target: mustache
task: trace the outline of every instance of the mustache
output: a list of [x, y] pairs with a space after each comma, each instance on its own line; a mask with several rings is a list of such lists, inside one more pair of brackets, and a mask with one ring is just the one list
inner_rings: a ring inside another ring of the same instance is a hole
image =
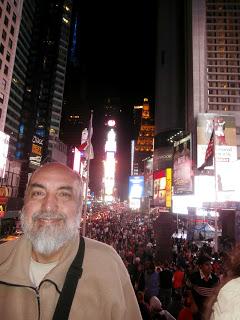
[[66, 216], [62, 213], [50, 212], [37, 212], [32, 215], [32, 219], [34, 222], [41, 219], [48, 220], [64, 220], [64, 221], [66, 220]]

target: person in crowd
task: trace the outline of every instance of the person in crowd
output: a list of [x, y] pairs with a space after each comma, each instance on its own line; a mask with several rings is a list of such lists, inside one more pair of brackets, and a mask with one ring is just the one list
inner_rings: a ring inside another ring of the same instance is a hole
[[190, 283], [189, 283], [192, 290], [192, 295], [198, 309], [198, 312], [194, 315], [194, 319], [202, 319], [204, 308], [204, 304], [208, 298], [214, 294], [215, 288], [219, 283], [219, 279], [212, 271], [211, 256], [203, 255], [198, 257], [198, 265], [199, 269], [191, 274], [189, 278]]
[[145, 302], [144, 297], [144, 292], [140, 291], [139, 290], [136, 294], [138, 302], [142, 317], [143, 320], [151, 320], [151, 317], [149, 305]]
[[225, 270], [227, 270], [226, 274], [218, 288], [213, 296], [209, 299], [205, 313], [203, 319], [210, 320], [235, 320], [240, 319], [240, 264], [240, 247], [239, 245], [228, 254], [228, 259], [225, 259]]
[[144, 280], [144, 289], [146, 300], [149, 301], [152, 296], [158, 296], [159, 294], [159, 274], [156, 270], [155, 272], [155, 267], [154, 262], [150, 260], [151, 261], [146, 261], [145, 265]]
[[177, 320], [193, 320], [194, 311], [195, 312], [197, 312], [196, 306], [193, 300], [192, 295], [190, 291], [186, 291], [184, 294], [184, 306], [180, 311], [178, 315]]
[[177, 320], [180, 311], [181, 311], [184, 306], [183, 303], [183, 299], [181, 294], [177, 293], [175, 293], [172, 298], [172, 300], [170, 304], [169, 304], [167, 309], [173, 317], [174, 316]]
[[164, 307], [167, 308], [169, 307], [167, 306], [171, 303], [172, 295], [172, 283], [173, 273], [171, 269], [170, 270], [169, 265], [170, 264], [166, 263], [163, 265], [163, 269], [159, 274], [159, 280], [160, 284], [159, 295], [160, 299], [162, 302]]
[[175, 293], [177, 293], [181, 294], [184, 286], [184, 281], [185, 275], [184, 271], [183, 271], [181, 266], [177, 265], [176, 268], [176, 269], [173, 275], [173, 288]]
[[151, 319], [154, 320], [176, 320], [168, 311], [164, 309], [160, 300], [155, 296], [152, 296], [150, 300], [150, 305]]
[[[24, 235], [17, 240], [2, 244], [0, 248], [0, 303], [1, 319], [10, 320], [42, 319], [46, 320], [55, 319], [82, 319], [86, 320], [95, 319], [106, 320], [110, 319], [123, 320], [138, 320], [142, 318], [134, 291], [132, 287], [129, 275], [120, 257], [112, 247], [94, 240], [79, 236], [79, 225], [81, 217], [82, 201], [82, 182], [80, 176], [69, 168], [59, 163], [48, 163], [37, 170], [32, 174], [27, 188], [22, 211], [22, 224]], [[73, 281], [77, 290], [71, 292], [73, 299], [67, 293], [73, 289]], [[64, 313], [67, 299], [69, 317]], [[77, 279], [73, 280], [77, 272]], [[83, 261], [80, 269], [81, 260]]]

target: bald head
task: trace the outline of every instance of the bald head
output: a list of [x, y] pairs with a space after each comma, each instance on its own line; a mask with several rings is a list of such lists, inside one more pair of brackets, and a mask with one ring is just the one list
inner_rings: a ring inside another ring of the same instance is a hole
[[79, 174], [67, 166], [63, 164], [56, 162], [52, 162], [45, 164], [33, 172], [27, 186], [26, 194], [28, 190], [28, 189], [31, 185], [33, 181], [35, 181], [38, 177], [44, 173], [48, 173], [48, 179], [53, 179], [54, 181], [54, 175], [57, 174], [61, 175], [63, 182], [67, 177], [71, 179], [72, 179], [73, 183], [77, 188], [79, 191], [79, 197], [82, 198], [82, 180]]

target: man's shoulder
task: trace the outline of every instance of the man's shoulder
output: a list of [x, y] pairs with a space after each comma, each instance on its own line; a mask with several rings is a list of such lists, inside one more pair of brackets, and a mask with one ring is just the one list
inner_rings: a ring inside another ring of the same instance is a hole
[[86, 254], [90, 254], [88, 255], [94, 254], [95, 256], [95, 254], [99, 255], [99, 254], [106, 257], [109, 256], [113, 257], [117, 257], [121, 258], [119, 256], [113, 247], [109, 245], [99, 241], [85, 237], [84, 237], [86, 248]]
[[10, 254], [14, 249], [20, 240], [21, 239], [16, 239], [18, 240], [13, 240], [5, 242], [1, 244], [0, 245], [0, 264], [7, 259]]

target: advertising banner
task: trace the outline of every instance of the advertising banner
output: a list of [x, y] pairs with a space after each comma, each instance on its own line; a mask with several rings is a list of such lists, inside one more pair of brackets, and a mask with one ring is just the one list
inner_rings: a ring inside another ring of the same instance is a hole
[[5, 174], [5, 170], [6, 166], [8, 152], [9, 142], [10, 136], [1, 131], [0, 132], [0, 178], [4, 178]]
[[36, 134], [34, 134], [32, 140], [32, 148], [30, 156], [30, 165], [35, 166], [40, 166], [42, 158], [43, 152], [43, 147], [44, 139], [40, 136]]
[[152, 196], [153, 194], [153, 158], [149, 158], [144, 161], [144, 196], [147, 197]]
[[174, 194], [188, 194], [193, 193], [193, 181], [192, 162], [191, 141], [191, 137], [190, 135], [174, 143], [173, 166], [173, 190]]
[[[140, 207], [140, 201], [141, 199], [144, 195], [144, 177], [142, 176], [130, 176], [129, 179], [129, 202], [130, 208], [137, 209], [141, 208]], [[137, 205], [139, 207], [132, 207], [131, 204], [135, 206]]]
[[[235, 191], [235, 170], [234, 170], [237, 159], [237, 149], [236, 132], [235, 117], [230, 115], [210, 114], [199, 114], [198, 118], [197, 133], [197, 166], [203, 169], [212, 169], [216, 171], [217, 183], [217, 191]], [[214, 162], [210, 161], [206, 162], [206, 159], [209, 160], [215, 156], [215, 160], [216, 168], [214, 168]]]
[[158, 147], [158, 148], [154, 150], [153, 167], [153, 171], [162, 170], [166, 169], [167, 168], [172, 167], [173, 155], [173, 149], [170, 145], [169, 147]]
[[171, 208], [172, 203], [172, 169], [170, 168], [165, 169], [167, 170], [161, 170], [154, 172], [153, 176], [154, 182], [154, 192], [153, 197], [154, 201], [154, 205], [157, 206], [164, 208]]
[[153, 176], [154, 182], [154, 195], [153, 193], [154, 204], [155, 206], [159, 206], [165, 208], [166, 202], [166, 171], [164, 170], [157, 170], [159, 171], [155, 171]]

